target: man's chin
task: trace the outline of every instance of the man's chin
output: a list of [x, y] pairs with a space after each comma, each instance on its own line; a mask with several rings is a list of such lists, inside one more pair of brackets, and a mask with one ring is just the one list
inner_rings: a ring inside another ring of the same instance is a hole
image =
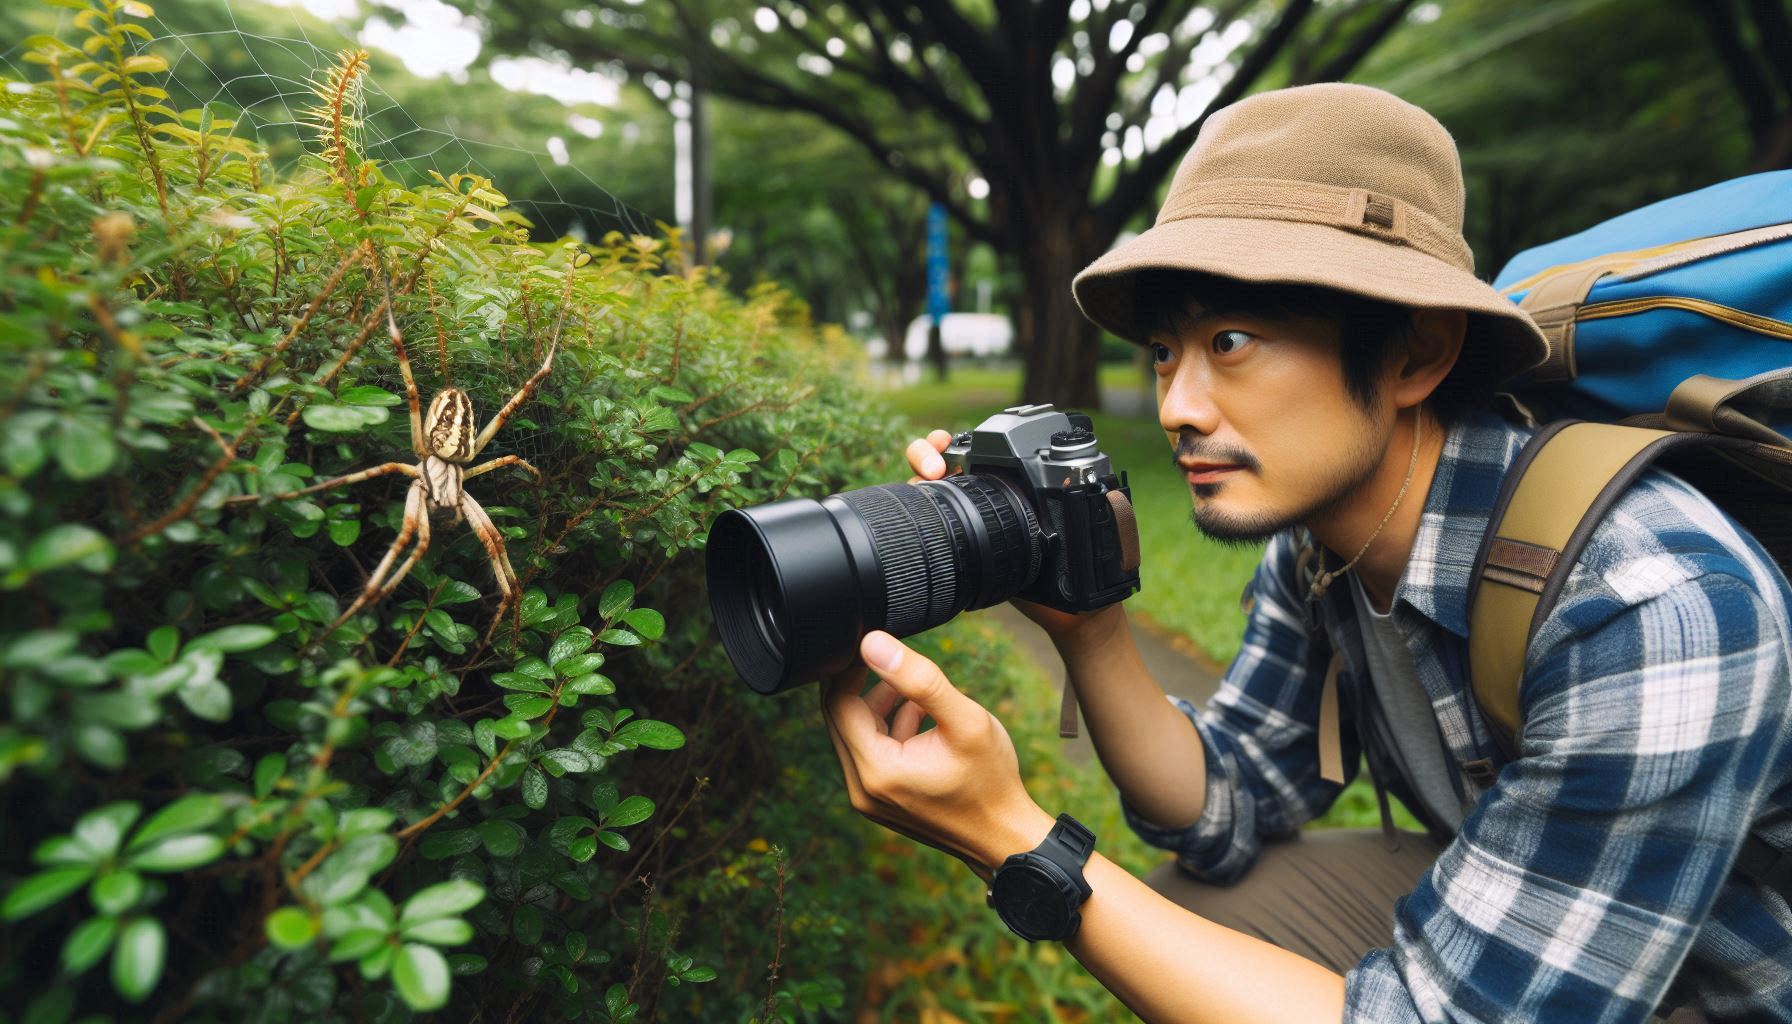
[[1210, 503], [1196, 505], [1191, 512], [1191, 522], [1204, 536], [1224, 546], [1242, 548], [1259, 546], [1294, 523], [1271, 515], [1243, 515], [1222, 511]]

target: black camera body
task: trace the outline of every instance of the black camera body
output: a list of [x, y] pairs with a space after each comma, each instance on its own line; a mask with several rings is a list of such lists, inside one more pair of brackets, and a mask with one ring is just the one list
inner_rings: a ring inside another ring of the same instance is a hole
[[1083, 414], [1059, 412], [1047, 403], [1010, 407], [956, 437], [943, 454], [949, 475], [974, 474], [998, 478], [1021, 494], [1022, 504], [1036, 515], [1043, 563], [1033, 582], [1012, 596], [1076, 614], [1097, 609], [1127, 598], [1140, 587], [1136, 527], [1125, 472], [1115, 474], [1108, 456], [1099, 450], [1090, 418]]
[[955, 438], [944, 454], [949, 474], [942, 480], [871, 486], [814, 499], [798, 498], [722, 512], [711, 527], [706, 553], [710, 603], [725, 649], [738, 672], [752, 688], [767, 695], [840, 671], [856, 661], [858, 641], [874, 629], [905, 637], [942, 624], [961, 612], [1020, 598], [1070, 613], [1086, 612], [1120, 601], [1139, 588], [1137, 530], [1124, 473], [1117, 475], [1096, 442], [1089, 417], [1040, 405], [1012, 406]]

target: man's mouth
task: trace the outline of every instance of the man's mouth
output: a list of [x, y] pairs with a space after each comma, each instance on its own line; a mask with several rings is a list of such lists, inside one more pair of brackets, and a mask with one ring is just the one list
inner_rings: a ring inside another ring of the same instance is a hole
[[1238, 464], [1187, 461], [1179, 461], [1178, 465], [1184, 472], [1185, 478], [1190, 485], [1214, 483], [1245, 467]]

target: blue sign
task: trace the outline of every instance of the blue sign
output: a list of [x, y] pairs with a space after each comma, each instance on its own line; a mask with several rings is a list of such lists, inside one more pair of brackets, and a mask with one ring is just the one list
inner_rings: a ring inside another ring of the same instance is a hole
[[943, 204], [935, 202], [930, 205], [927, 223], [927, 281], [928, 285], [927, 306], [928, 314], [937, 326], [950, 309], [948, 253], [947, 248], [947, 215]]

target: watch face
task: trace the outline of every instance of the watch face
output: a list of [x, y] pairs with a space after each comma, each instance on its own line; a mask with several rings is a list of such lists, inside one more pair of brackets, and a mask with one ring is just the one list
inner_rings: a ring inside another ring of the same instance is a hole
[[996, 907], [1005, 923], [1025, 939], [1054, 938], [1066, 933], [1068, 927], [1070, 902], [1058, 881], [1036, 864], [1024, 862], [1006, 867], [994, 879], [993, 896]]

